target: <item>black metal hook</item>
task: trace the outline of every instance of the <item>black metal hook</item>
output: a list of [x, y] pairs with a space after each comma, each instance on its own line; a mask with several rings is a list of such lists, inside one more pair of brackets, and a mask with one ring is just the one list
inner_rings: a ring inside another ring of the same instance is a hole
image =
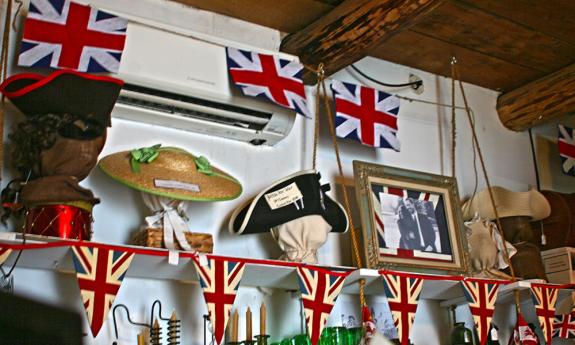
[[152, 328], [153, 324], [154, 316], [154, 312], [156, 305], [156, 303], [159, 307], [158, 317], [160, 320], [167, 321], [171, 319], [168, 317], [163, 317], [162, 314], [162, 305], [160, 300], [155, 300], [152, 305], [150, 317], [150, 323], [149, 327]]
[[[132, 321], [130, 316], [130, 312], [127, 306], [123, 304], [118, 304], [114, 306], [113, 311], [113, 318], [115, 337], [117, 341], [118, 339], [118, 334], [116, 318], [116, 309], [120, 307], [122, 307], [126, 310], [127, 319], [130, 324], [145, 327], [151, 328], [151, 326], [147, 324]], [[118, 344], [115, 342], [113, 342], [113, 345], [114, 345]]]

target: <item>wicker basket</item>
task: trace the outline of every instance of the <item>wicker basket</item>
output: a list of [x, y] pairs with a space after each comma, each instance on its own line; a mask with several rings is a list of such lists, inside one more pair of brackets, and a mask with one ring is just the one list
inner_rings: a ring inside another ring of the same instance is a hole
[[[163, 240], [163, 230], [158, 228], [148, 228], [140, 230], [134, 237], [133, 244], [147, 247], [160, 248], [165, 248], [165, 244]], [[211, 234], [199, 233], [185, 232], [186, 239], [192, 248], [196, 251], [203, 253], [213, 253], [213, 239]], [[178, 250], [182, 249], [176, 239], [175, 245]]]

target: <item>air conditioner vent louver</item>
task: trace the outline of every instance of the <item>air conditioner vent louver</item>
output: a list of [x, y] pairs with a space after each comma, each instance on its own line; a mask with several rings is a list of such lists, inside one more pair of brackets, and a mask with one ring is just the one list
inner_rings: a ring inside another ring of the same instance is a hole
[[[112, 113], [113, 117], [136, 122], [137, 127], [141, 124], [166, 127], [212, 137], [203, 139], [216, 142], [221, 138], [239, 141], [255, 145], [274, 146], [287, 137], [297, 119], [294, 111], [274, 104], [263, 97], [243, 96], [238, 88], [231, 86], [227, 65], [226, 50], [223, 46], [194, 38], [130, 21], [127, 29], [130, 39], [126, 40], [119, 71], [117, 77], [125, 82]], [[178, 52], [161, 54], [157, 52]], [[254, 93], [259, 89], [249, 89]], [[191, 140], [201, 139], [194, 136]]]
[[271, 113], [264, 112], [203, 99], [163, 91], [130, 84], [125, 84], [122, 92], [117, 101], [118, 103], [158, 112], [203, 120], [208, 120], [219, 123], [255, 130], [262, 130], [272, 117]]

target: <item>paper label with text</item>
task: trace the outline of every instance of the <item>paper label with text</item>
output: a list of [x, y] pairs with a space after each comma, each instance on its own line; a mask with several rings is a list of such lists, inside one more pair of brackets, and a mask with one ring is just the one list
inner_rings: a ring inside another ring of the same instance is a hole
[[264, 195], [269, 207], [273, 210], [286, 206], [304, 198], [296, 183], [294, 182], [287, 186], [278, 190], [268, 193]]
[[155, 187], [173, 189], [179, 189], [194, 192], [200, 192], [200, 189], [198, 185], [179, 181], [171, 180], [154, 179], [154, 183]]

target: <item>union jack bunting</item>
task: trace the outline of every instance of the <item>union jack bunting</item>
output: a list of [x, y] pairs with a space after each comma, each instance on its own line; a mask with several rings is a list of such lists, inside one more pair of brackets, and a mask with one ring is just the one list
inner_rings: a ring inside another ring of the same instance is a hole
[[554, 324], [555, 312], [555, 306], [558, 296], [558, 289], [541, 284], [531, 284], [531, 293], [537, 316], [547, 344], [551, 344]]
[[118, 72], [126, 36], [127, 20], [90, 7], [67, 0], [30, 0], [28, 15], [24, 23], [23, 38], [18, 62], [19, 66], [38, 67], [66, 68], [86, 72]]
[[101, 248], [81, 246], [76, 246], [71, 248], [73, 249], [73, 260], [76, 272], [76, 275], [84, 306], [93, 336], [96, 337], [107, 317], [109, 311], [120, 288], [126, 272], [134, 256], [133, 253], [124, 252]]
[[568, 175], [575, 176], [575, 134], [574, 129], [562, 125], [558, 125], [559, 132], [559, 136], [558, 140], [560, 156], [561, 156], [562, 168], [563, 172]]
[[[384, 185], [376, 183], [370, 183], [371, 195], [371, 199], [373, 207], [373, 222], [378, 242], [380, 256], [388, 256], [401, 257], [407, 259], [421, 258], [452, 262], [453, 258], [452, 255], [451, 245], [447, 236], [439, 236], [439, 242], [436, 251], [423, 251], [401, 248], [398, 236], [393, 240], [393, 228], [397, 226], [397, 218], [400, 204], [409, 198], [421, 202], [421, 206], [424, 208], [429, 219], [433, 221], [432, 226], [437, 227], [438, 234], [447, 234], [449, 231], [446, 219], [445, 205], [443, 196], [439, 194]], [[390, 227], [389, 231], [386, 235], [386, 225]]]
[[343, 286], [343, 283], [347, 275], [346, 273], [332, 272], [322, 269], [307, 267], [299, 267], [297, 269], [301, 294], [301, 298], [304, 309], [308, 333], [310, 337], [312, 345], [316, 345], [318, 342], [323, 329], [329, 315]]
[[244, 95], [251, 96], [262, 96], [283, 107], [294, 110], [299, 114], [310, 117], [306, 99], [304, 86], [302, 78], [303, 65], [296, 61], [285, 60], [275, 56], [256, 53], [228, 47], [226, 49], [229, 73], [235, 85], [241, 89]]
[[481, 345], [485, 345], [487, 342], [490, 327], [500, 284], [493, 282], [489, 282], [473, 279], [467, 279], [462, 282], [462, 284], [464, 291], [479, 337]]
[[553, 338], [558, 338], [575, 339], [575, 311], [573, 311], [569, 314], [555, 316], [553, 335]]
[[7, 260], [10, 255], [12, 251], [11, 249], [5, 248], [0, 248], [0, 265], [1, 265]]
[[397, 125], [397, 118], [399, 110], [399, 99], [395, 96], [368, 87], [342, 82], [336, 80], [331, 83], [331, 88], [334, 93], [335, 105], [336, 110], [335, 121], [336, 133], [338, 137], [354, 139], [365, 145], [381, 148], [389, 148], [400, 152], [400, 143], [397, 137], [398, 126]]
[[418, 301], [423, 285], [423, 279], [419, 277], [410, 277], [386, 273], [382, 273], [385, 293], [387, 297], [389, 306], [398, 334], [399, 340], [402, 345], [408, 345], [410, 329], [413, 324], [418, 305]]
[[229, 317], [231, 309], [234, 303], [237, 291], [241, 281], [245, 267], [245, 263], [219, 258], [213, 257], [206, 260], [208, 264], [202, 265], [198, 259], [193, 259], [194, 263], [209, 313], [209, 317], [217, 344], [221, 344]]

